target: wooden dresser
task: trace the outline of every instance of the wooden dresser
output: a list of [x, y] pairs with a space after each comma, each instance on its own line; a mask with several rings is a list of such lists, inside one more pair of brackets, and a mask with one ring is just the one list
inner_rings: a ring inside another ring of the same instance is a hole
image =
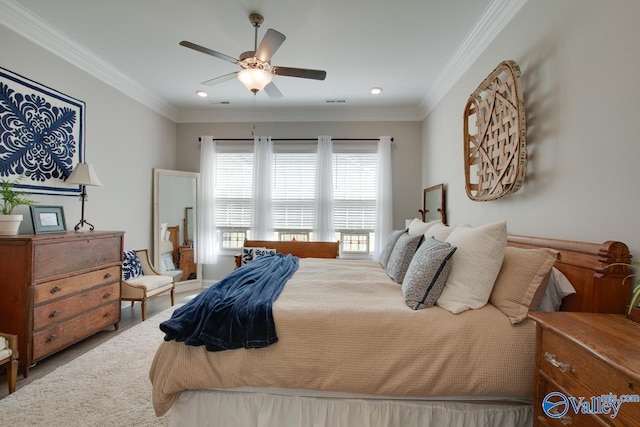
[[17, 335], [19, 343], [19, 361], [26, 378], [30, 365], [111, 325], [117, 329], [120, 319], [120, 283], [124, 232], [91, 231], [33, 235], [0, 236], [0, 330]]
[[[529, 316], [537, 325], [534, 395], [534, 426], [635, 426], [640, 425], [640, 401], [637, 397], [640, 393], [640, 324], [629, 321], [624, 315], [610, 314], [564, 312], [550, 313], [532, 312]], [[637, 401], [621, 403], [617, 414], [613, 418], [614, 410], [605, 403], [614, 394], [618, 399], [624, 394]], [[547, 415], [542, 407], [546, 397], [546, 403], [556, 407], [547, 409], [553, 416]], [[566, 408], [566, 413], [558, 417]]]

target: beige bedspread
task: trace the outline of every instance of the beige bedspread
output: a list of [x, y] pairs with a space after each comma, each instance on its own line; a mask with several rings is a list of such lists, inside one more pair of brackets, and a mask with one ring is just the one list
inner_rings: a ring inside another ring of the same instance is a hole
[[161, 415], [170, 409], [181, 390], [209, 388], [269, 387], [331, 391], [375, 395], [420, 397], [477, 395], [531, 397], [533, 390], [535, 327], [530, 320], [512, 326], [508, 318], [491, 305], [454, 315], [438, 307], [413, 311], [404, 302], [400, 286], [392, 282], [376, 261], [328, 259], [300, 259], [300, 267], [286, 285], [273, 307], [279, 341], [275, 345], [260, 349], [207, 352], [204, 347], [193, 347], [172, 341], [161, 343], [149, 372], [153, 387], [153, 403], [156, 414]]

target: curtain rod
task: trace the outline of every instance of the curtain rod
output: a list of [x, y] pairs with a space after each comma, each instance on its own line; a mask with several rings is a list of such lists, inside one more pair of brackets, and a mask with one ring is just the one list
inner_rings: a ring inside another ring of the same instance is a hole
[[[310, 141], [317, 142], [317, 138], [272, 138], [272, 141], [276, 142], [287, 141]], [[379, 141], [379, 138], [331, 138], [332, 141]], [[217, 141], [254, 141], [254, 138], [213, 138]], [[395, 138], [391, 138], [391, 142], [393, 142]], [[200, 137], [198, 139], [201, 143], [201, 139]]]

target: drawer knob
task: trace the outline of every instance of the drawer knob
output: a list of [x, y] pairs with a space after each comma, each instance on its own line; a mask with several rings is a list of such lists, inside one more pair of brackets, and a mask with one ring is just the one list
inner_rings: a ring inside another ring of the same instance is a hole
[[104, 279], [108, 279], [112, 276], [111, 273], [107, 273], [104, 275]]
[[104, 313], [103, 317], [106, 318], [110, 316], [112, 314], [110, 313], [112, 312], [108, 311]]
[[[569, 415], [565, 415], [561, 417], [560, 416], [560, 421], [561, 421], [563, 425], [571, 425], [573, 421], [571, 417]], [[554, 407], [549, 410], [550, 414], [559, 415], [561, 410], [556, 407]]]
[[53, 318], [59, 315], [60, 313], [57, 311], [56, 310], [52, 311], [49, 315], [49, 318]]
[[54, 287], [50, 290], [51, 295], [52, 294], [54, 294], [61, 291], [62, 289], [60, 287], [56, 286]]
[[49, 343], [57, 339], [59, 337], [55, 334], [51, 334], [51, 335], [47, 337], [45, 341], [48, 343]]
[[103, 296], [103, 299], [106, 299], [110, 297], [111, 295], [111, 294], [107, 292], [107, 294], [106, 292]]
[[557, 360], [555, 355], [547, 352], [545, 352], [544, 356], [545, 360], [555, 367], [559, 369], [563, 372], [567, 372], [571, 370], [571, 366], [568, 364]]

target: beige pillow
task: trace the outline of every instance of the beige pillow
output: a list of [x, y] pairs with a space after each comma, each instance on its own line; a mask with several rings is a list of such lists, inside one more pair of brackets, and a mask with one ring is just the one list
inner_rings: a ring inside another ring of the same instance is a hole
[[507, 239], [507, 231], [506, 220], [477, 227], [463, 226], [454, 228], [446, 241], [457, 248], [452, 258], [451, 270], [442, 293], [437, 302], [438, 305], [455, 314], [471, 309], [477, 309], [483, 307], [488, 302], [494, 283], [502, 265]]
[[503, 263], [488, 301], [497, 308], [509, 318], [512, 324], [516, 324], [525, 319], [528, 311], [533, 310], [539, 305], [546, 288], [551, 270], [558, 256], [558, 252], [547, 248], [529, 249], [506, 247]]
[[433, 226], [437, 222], [424, 222], [417, 218], [414, 218], [412, 222], [410, 223], [407, 231], [409, 235], [413, 237], [424, 234], [427, 230]]

